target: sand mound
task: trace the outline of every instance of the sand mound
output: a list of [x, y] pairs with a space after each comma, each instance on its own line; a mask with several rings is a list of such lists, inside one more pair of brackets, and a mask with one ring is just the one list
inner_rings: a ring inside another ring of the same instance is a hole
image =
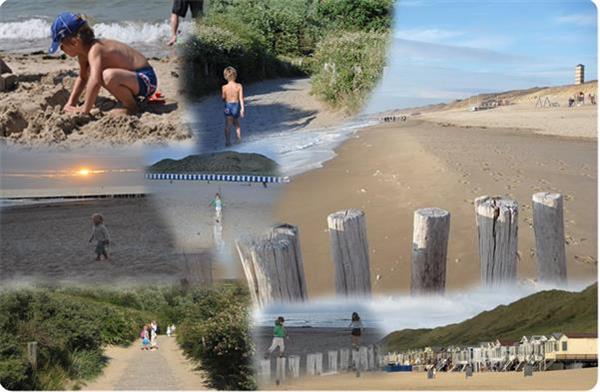
[[191, 155], [179, 160], [169, 159], [164, 159], [148, 167], [148, 172], [155, 173], [200, 173], [223, 174], [271, 175], [278, 175], [278, 166], [276, 162], [262, 155], [254, 153], [241, 153], [228, 151], [196, 155]]
[[[45, 145], [79, 146], [99, 142], [111, 144], [129, 144], [140, 141], [144, 143], [161, 143], [171, 140], [178, 140], [190, 138], [192, 133], [179, 120], [181, 116], [178, 104], [173, 101], [163, 104], [141, 105], [144, 112], [141, 116], [128, 116], [112, 117], [103, 112], [117, 106], [116, 100], [103, 88], [95, 104], [101, 111], [94, 109], [91, 115], [84, 115], [65, 113], [61, 111], [68, 100], [77, 74], [74, 62], [69, 60], [49, 59], [40, 56], [28, 55], [19, 56], [5, 56], [6, 63], [18, 64], [14, 69], [18, 77], [18, 86], [14, 91], [0, 95], [0, 137], [10, 143], [32, 146]], [[164, 76], [162, 82], [163, 93], [167, 90], [168, 96], [177, 96], [176, 91], [171, 91], [175, 85], [161, 69], [166, 68], [171, 69], [170, 59], [164, 59], [155, 65], [160, 76]]]

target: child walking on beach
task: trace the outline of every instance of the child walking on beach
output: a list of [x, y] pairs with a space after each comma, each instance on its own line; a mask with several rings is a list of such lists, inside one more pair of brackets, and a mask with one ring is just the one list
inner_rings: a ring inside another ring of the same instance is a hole
[[221, 223], [220, 222], [222, 218], [222, 201], [220, 195], [220, 193], [216, 193], [215, 198], [210, 202], [210, 206], [215, 208], [215, 218], [217, 223]]
[[360, 340], [362, 333], [363, 325], [357, 312], [353, 312], [352, 315], [351, 322], [348, 326], [351, 328], [351, 332], [352, 346], [353, 350], [358, 350], [360, 344]]
[[96, 213], [92, 215], [93, 228], [91, 236], [88, 243], [90, 243], [94, 240], [96, 241], [96, 245], [95, 252], [97, 256], [96, 259], [97, 261], [101, 260], [102, 255], [107, 261], [109, 258], [106, 248], [110, 242], [109, 234], [107, 229], [104, 224], [104, 220], [101, 214]]
[[230, 126], [235, 126], [236, 130], [236, 141], [241, 143], [241, 128], [239, 120], [239, 117], [244, 117], [245, 113], [243, 90], [242, 84], [236, 82], [237, 76], [237, 72], [235, 68], [229, 66], [224, 69], [224, 77], [227, 82], [222, 88], [222, 98], [224, 102], [225, 126], [224, 132], [225, 136], [226, 146], [231, 146], [230, 135]]
[[[148, 98], [155, 93], [157, 86], [157, 76], [145, 56], [135, 49], [119, 41], [107, 39], [97, 39], [93, 30], [82, 16], [69, 12], [65, 12], [58, 15], [51, 27], [52, 43], [48, 53], [55, 53], [59, 48], [70, 57], [77, 57], [80, 71], [64, 109], [67, 112], [89, 113], [93, 107], [99, 92], [102, 87], [109, 91], [125, 108], [113, 110], [114, 114], [135, 114], [138, 110], [136, 97]], [[84, 104], [78, 107], [79, 98], [85, 89]]]
[[284, 323], [285, 321], [283, 316], [279, 316], [275, 322], [273, 333], [273, 338], [272, 343], [268, 350], [268, 354], [264, 354], [266, 359], [271, 354], [279, 347], [279, 356], [283, 358], [285, 348], [284, 343], [284, 338], [286, 338], [286, 331], [284, 327]]

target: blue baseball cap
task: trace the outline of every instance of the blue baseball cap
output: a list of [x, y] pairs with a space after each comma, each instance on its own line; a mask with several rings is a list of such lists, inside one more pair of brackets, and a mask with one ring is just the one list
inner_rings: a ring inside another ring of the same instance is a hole
[[51, 27], [52, 43], [48, 51], [51, 54], [57, 51], [61, 43], [65, 38], [74, 34], [80, 27], [86, 23], [82, 16], [69, 12], [63, 12], [57, 16]]

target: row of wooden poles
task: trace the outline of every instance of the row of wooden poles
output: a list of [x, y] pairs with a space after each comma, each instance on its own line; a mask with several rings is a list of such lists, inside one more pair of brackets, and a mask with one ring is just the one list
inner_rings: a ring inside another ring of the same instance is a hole
[[[237, 250], [248, 282], [253, 300], [260, 306], [275, 302], [291, 302], [308, 300], [298, 227], [287, 224], [274, 226], [266, 235], [236, 241]], [[504, 197], [483, 196], [475, 199], [475, 206], [482, 285], [487, 286], [513, 285], [517, 281], [518, 203], [514, 200]], [[327, 219], [332, 258], [335, 268], [335, 287], [338, 296], [371, 296], [370, 260], [365, 215], [362, 210], [349, 209], [330, 214]], [[412, 295], [429, 294], [443, 294], [445, 290], [448, 241], [450, 226], [450, 212], [439, 208], [425, 208], [414, 211], [413, 242], [411, 262], [411, 291]], [[566, 284], [567, 274], [565, 248], [563, 208], [563, 196], [557, 193], [535, 193], [532, 198], [538, 281], [559, 286]]]
[[[327, 367], [324, 372], [324, 353], [310, 353], [306, 354], [305, 363], [305, 375], [310, 376], [326, 374], [334, 374], [351, 370], [358, 371], [371, 371], [381, 369], [383, 365], [384, 356], [380, 354], [375, 346], [372, 345], [368, 346], [362, 346], [352, 350], [348, 349], [332, 350], [327, 351]], [[300, 377], [301, 355], [290, 355], [287, 357], [276, 357], [274, 369], [273, 368], [271, 358], [261, 359], [258, 364], [257, 376], [260, 381], [266, 383], [272, 381], [273, 377], [278, 382], [283, 382], [287, 377], [296, 378]]]

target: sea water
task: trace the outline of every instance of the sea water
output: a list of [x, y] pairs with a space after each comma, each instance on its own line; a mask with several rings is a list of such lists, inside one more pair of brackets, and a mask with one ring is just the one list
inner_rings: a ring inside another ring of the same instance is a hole
[[[98, 37], [115, 39], [132, 45], [149, 57], [169, 54], [173, 50], [165, 45], [170, 36], [170, 18], [172, 2], [163, 0], [104, 0], [100, 1], [82, 0], [42, 0], [30, 1], [6, 0], [0, 7], [0, 50], [10, 52], [27, 53], [37, 51], [46, 51], [50, 45], [50, 27], [57, 14], [66, 11], [84, 14], [89, 21]], [[192, 26], [191, 16], [188, 12], [186, 20], [181, 21], [179, 28], [184, 34], [190, 31]]]

